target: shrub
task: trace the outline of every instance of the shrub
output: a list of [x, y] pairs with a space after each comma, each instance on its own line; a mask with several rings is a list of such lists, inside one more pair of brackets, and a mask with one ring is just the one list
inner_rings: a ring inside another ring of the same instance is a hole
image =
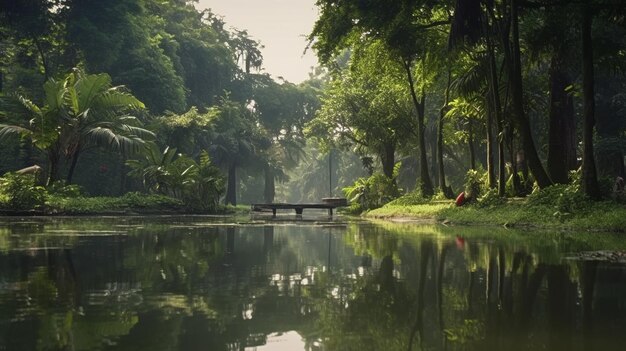
[[528, 196], [528, 204], [532, 206], [543, 206], [551, 208], [560, 213], [572, 213], [587, 210], [590, 206], [590, 201], [580, 189], [579, 185], [574, 183], [566, 185], [561, 184], [553, 185], [543, 189], [534, 192]]
[[20, 175], [15, 173], [6, 173], [0, 180], [0, 206], [12, 210], [22, 211], [27, 210], [40, 209], [45, 203], [47, 193], [44, 187], [36, 185], [36, 180], [35, 175], [28, 174], [24, 175]]
[[140, 180], [148, 192], [170, 196], [182, 200], [190, 211], [213, 212], [217, 211], [219, 198], [224, 191], [224, 178], [219, 170], [211, 161], [208, 154], [205, 150], [199, 155], [199, 163], [187, 156], [177, 153], [175, 148], [166, 148], [163, 152], [154, 144], [150, 144], [145, 150], [143, 156], [136, 160], [130, 160], [126, 163], [131, 169], [129, 176]]
[[400, 166], [400, 162], [394, 166], [393, 178], [390, 178], [378, 172], [367, 178], [360, 178], [351, 186], [342, 189], [344, 193], [350, 202], [358, 203], [361, 210], [368, 210], [381, 207], [392, 200], [400, 196], [400, 190], [397, 185], [396, 179]]
[[476, 170], [469, 170], [466, 175], [465, 180], [465, 188], [466, 198], [473, 202], [477, 200], [482, 194], [482, 189], [484, 186], [484, 174]]
[[506, 203], [506, 199], [500, 196], [497, 189], [493, 188], [488, 190], [485, 194], [478, 198], [477, 203], [478, 206], [483, 208], [494, 207], [501, 205]]
[[216, 212], [219, 204], [219, 200], [225, 189], [225, 180], [220, 171], [211, 161], [207, 152], [203, 151], [200, 155], [200, 161], [191, 169], [190, 178], [185, 184], [180, 199], [192, 210], [206, 212]]
[[66, 185], [64, 181], [59, 180], [47, 187], [48, 194], [61, 197], [72, 198], [78, 197], [84, 194], [83, 188], [79, 185], [73, 184]]

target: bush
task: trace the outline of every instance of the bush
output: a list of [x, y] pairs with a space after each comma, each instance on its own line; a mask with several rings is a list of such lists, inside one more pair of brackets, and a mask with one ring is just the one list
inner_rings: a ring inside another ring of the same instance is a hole
[[60, 180], [53, 183], [52, 185], [48, 186], [47, 190], [49, 194], [62, 197], [73, 198], [82, 196], [84, 193], [83, 189], [81, 186], [74, 184], [66, 185], [64, 181]]
[[42, 208], [45, 203], [47, 193], [45, 188], [37, 185], [35, 175], [28, 174], [26, 175], [21, 175], [14, 173], [6, 173], [0, 180], [0, 207], [11, 210], [21, 211], [38, 209]]
[[224, 191], [224, 178], [219, 170], [211, 161], [208, 154], [205, 150], [199, 155], [199, 163], [187, 156], [176, 153], [176, 149], [167, 147], [162, 153], [156, 144], [149, 144], [142, 158], [135, 160], [128, 160], [126, 164], [132, 169], [128, 175], [141, 181], [146, 191], [169, 196], [182, 200], [189, 210], [201, 212], [216, 212], [218, 207], [218, 201]]
[[482, 194], [482, 190], [484, 186], [484, 174], [476, 170], [469, 170], [466, 175], [465, 180], [465, 190], [466, 198], [473, 202], [477, 200]]
[[591, 206], [590, 201], [580, 189], [577, 183], [567, 185], [559, 184], [548, 187], [534, 192], [528, 196], [528, 205], [535, 206], [543, 206], [551, 208], [560, 213], [572, 213], [586, 210]]
[[219, 200], [225, 189], [225, 180], [220, 171], [211, 161], [207, 152], [203, 151], [200, 156], [199, 162], [194, 164], [194, 168], [191, 169], [190, 178], [185, 184], [180, 198], [190, 210], [213, 213], [217, 211], [219, 204]]
[[390, 178], [380, 173], [375, 173], [368, 178], [361, 178], [357, 179], [354, 185], [344, 188], [343, 191], [346, 196], [351, 202], [359, 204], [362, 210], [367, 210], [377, 208], [382, 206], [399, 196], [400, 192], [395, 181], [395, 178]]
[[485, 194], [478, 198], [477, 205], [480, 207], [486, 208], [491, 207], [495, 207], [506, 203], [506, 199], [500, 196], [497, 189], [493, 188], [488, 190]]

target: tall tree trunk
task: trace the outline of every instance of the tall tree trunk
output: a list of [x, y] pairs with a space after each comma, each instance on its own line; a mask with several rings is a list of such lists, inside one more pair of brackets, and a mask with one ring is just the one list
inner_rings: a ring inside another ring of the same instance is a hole
[[273, 203], [275, 195], [275, 183], [274, 174], [269, 164], [266, 164], [264, 168], [264, 201], [267, 203]]
[[453, 196], [451, 189], [446, 185], [445, 172], [443, 152], [444, 150], [444, 141], [443, 137], [444, 121], [445, 116], [448, 111], [450, 87], [451, 81], [451, 74], [450, 69], [448, 69], [447, 76], [447, 83], [445, 93], [445, 98], [444, 103], [440, 111], [437, 132], [437, 148], [436, 153], [437, 157], [438, 171], [439, 186], [442, 193], [448, 198], [452, 198]]
[[506, 194], [506, 177], [505, 156], [505, 149], [504, 142], [501, 137], [498, 137], [498, 196], [504, 197]]
[[394, 178], [393, 177], [393, 172], [395, 164], [395, 146], [391, 143], [385, 143], [382, 151], [380, 155], [383, 170], [383, 174], [390, 179]]
[[439, 187], [439, 177], [437, 157], [438, 140], [437, 129], [437, 124], [433, 126], [435, 130], [431, 134], [434, 136], [431, 138], [427, 138], [427, 142], [429, 146], [431, 158], [431, 162], [429, 164], [430, 168], [429, 170], [429, 174], [431, 177], [434, 190]]
[[236, 207], [237, 203], [236, 188], [237, 188], [236, 169], [237, 165], [234, 161], [229, 167], [228, 171], [227, 190], [225, 200], [226, 205], [230, 204]]
[[568, 183], [568, 172], [576, 163], [575, 138], [575, 117], [574, 112], [573, 99], [566, 89], [572, 82], [565, 71], [565, 66], [563, 60], [563, 54], [557, 49], [552, 55], [549, 77], [550, 103], [550, 115], [549, 138], [547, 168], [551, 178], [556, 183], [564, 184]]
[[415, 86], [411, 69], [412, 60], [406, 58], [403, 62], [409, 84], [410, 92], [415, 109], [416, 109], [418, 126], [418, 143], [420, 163], [420, 185], [423, 196], [432, 196], [434, 193], [432, 183], [429, 175], [425, 141], [425, 115], [424, 107], [425, 103], [425, 93], [423, 90], [419, 100], [415, 91]]
[[34, 35], [33, 34], [32, 39], [39, 54], [42, 61], [42, 65], [44, 72], [44, 80], [47, 82], [50, 77], [50, 71], [47, 59], [44, 52], [40, 42], [38, 38]]
[[120, 180], [119, 186], [120, 184], [120, 186], [118, 195], [122, 195], [126, 193], [127, 185], [127, 180], [126, 167], [125, 163], [124, 156], [120, 154], [119, 157]]
[[517, 153], [516, 157], [517, 169], [521, 172], [525, 183], [528, 181], [529, 175], [528, 163], [523, 150], [519, 150]]
[[468, 145], [470, 157], [470, 168], [473, 170], [477, 169], [476, 168], [476, 159], [474, 142], [474, 138], [472, 125], [472, 121], [471, 118], [468, 122]]
[[586, 0], [581, 7], [582, 15], [582, 48], [583, 70], [583, 89], [584, 111], [583, 147], [582, 186], [585, 194], [594, 199], [600, 198], [600, 192], [598, 184], [596, 168], [594, 157], [593, 142], [593, 135], [595, 122], [594, 73], [594, 66], [591, 29], [592, 23], [592, 11], [588, 0]]
[[517, 158], [517, 153], [515, 145], [514, 137], [511, 132], [509, 136], [510, 139], [509, 144], [509, 155], [511, 163], [511, 172], [513, 191], [516, 196], [521, 196], [523, 192], [522, 189], [521, 181], [519, 176]]
[[504, 138], [503, 134], [504, 130], [503, 125], [504, 125], [500, 95], [498, 80], [498, 75], [496, 63], [494, 46], [491, 39], [491, 36], [487, 35], [487, 50], [489, 62], [489, 91], [491, 95], [493, 106], [494, 117], [496, 121], [498, 153], [498, 192], [499, 196], [506, 196], [506, 176], [505, 161]]
[[534, 144], [529, 120], [528, 120], [524, 110], [523, 88], [519, 42], [519, 20], [517, 10], [517, 0], [511, 0], [512, 41], [513, 42], [509, 42], [508, 34], [503, 37], [503, 44], [505, 56], [509, 74], [510, 85], [512, 96], [512, 115], [521, 140], [522, 148], [523, 149], [530, 168], [540, 188], [544, 188], [552, 184], [552, 182], [544, 169]]
[[493, 131], [494, 107], [492, 103], [487, 98], [487, 121], [486, 126], [487, 134], [486, 132], [487, 144], [487, 162], [488, 184], [488, 188], [492, 189], [496, 188], [495, 169], [494, 165], [493, 148]]
[[68, 184], [68, 185], [72, 183], [73, 176], [78, 159], [81, 151], [80, 146], [78, 146], [72, 156], [71, 163], [66, 179], [66, 184]]
[[60, 159], [59, 155], [55, 150], [51, 150], [47, 152], [48, 154], [48, 178], [46, 184], [46, 185], [50, 185], [54, 183], [54, 182], [58, 180], [59, 165]]

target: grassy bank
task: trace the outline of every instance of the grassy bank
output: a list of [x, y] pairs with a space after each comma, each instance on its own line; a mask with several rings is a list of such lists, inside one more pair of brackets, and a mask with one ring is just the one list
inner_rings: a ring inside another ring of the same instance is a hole
[[237, 213], [241, 210], [231, 206], [227, 207], [218, 205], [219, 193], [212, 196], [175, 192], [176, 197], [152, 193], [130, 192], [120, 196], [88, 196], [80, 186], [74, 184], [66, 185], [61, 181], [45, 186], [40, 185], [37, 178], [31, 174], [6, 173], [0, 179], [0, 215], [97, 215], [104, 214], [108, 215], [141, 214], [226, 214]]
[[80, 215], [95, 214], [117, 214], [148, 213], [182, 213], [186, 210], [184, 204], [179, 200], [167, 196], [136, 193], [129, 193], [118, 197], [88, 197], [80, 196], [76, 197], [48, 196], [43, 210], [45, 214]]
[[96, 197], [79, 196], [46, 195], [43, 205], [17, 208], [0, 200], [0, 215], [130, 215], [153, 214], [208, 214], [229, 215], [248, 214], [249, 206], [219, 206], [216, 211], [208, 213], [191, 208], [178, 199], [162, 195], [131, 192], [119, 197], [95, 196]]
[[469, 205], [457, 207], [451, 202], [436, 201], [413, 205], [398, 205], [390, 204], [378, 209], [372, 210], [366, 213], [365, 217], [371, 218], [388, 219], [408, 218], [441, 222], [449, 222], [453, 224], [480, 225], [493, 225], [515, 227], [522, 227], [526, 226], [543, 228], [623, 232], [626, 231], [626, 206], [612, 201], [594, 202], [583, 200], [574, 207], [566, 211], [560, 206], [548, 203], [536, 203], [532, 198], [508, 200], [492, 206]]

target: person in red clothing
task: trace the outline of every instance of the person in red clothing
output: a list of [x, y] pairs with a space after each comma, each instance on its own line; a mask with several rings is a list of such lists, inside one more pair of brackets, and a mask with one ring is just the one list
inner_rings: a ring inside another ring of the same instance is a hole
[[456, 206], [461, 206], [465, 204], [467, 199], [466, 200], [466, 195], [464, 191], [457, 196], [457, 197], [455, 201]]

